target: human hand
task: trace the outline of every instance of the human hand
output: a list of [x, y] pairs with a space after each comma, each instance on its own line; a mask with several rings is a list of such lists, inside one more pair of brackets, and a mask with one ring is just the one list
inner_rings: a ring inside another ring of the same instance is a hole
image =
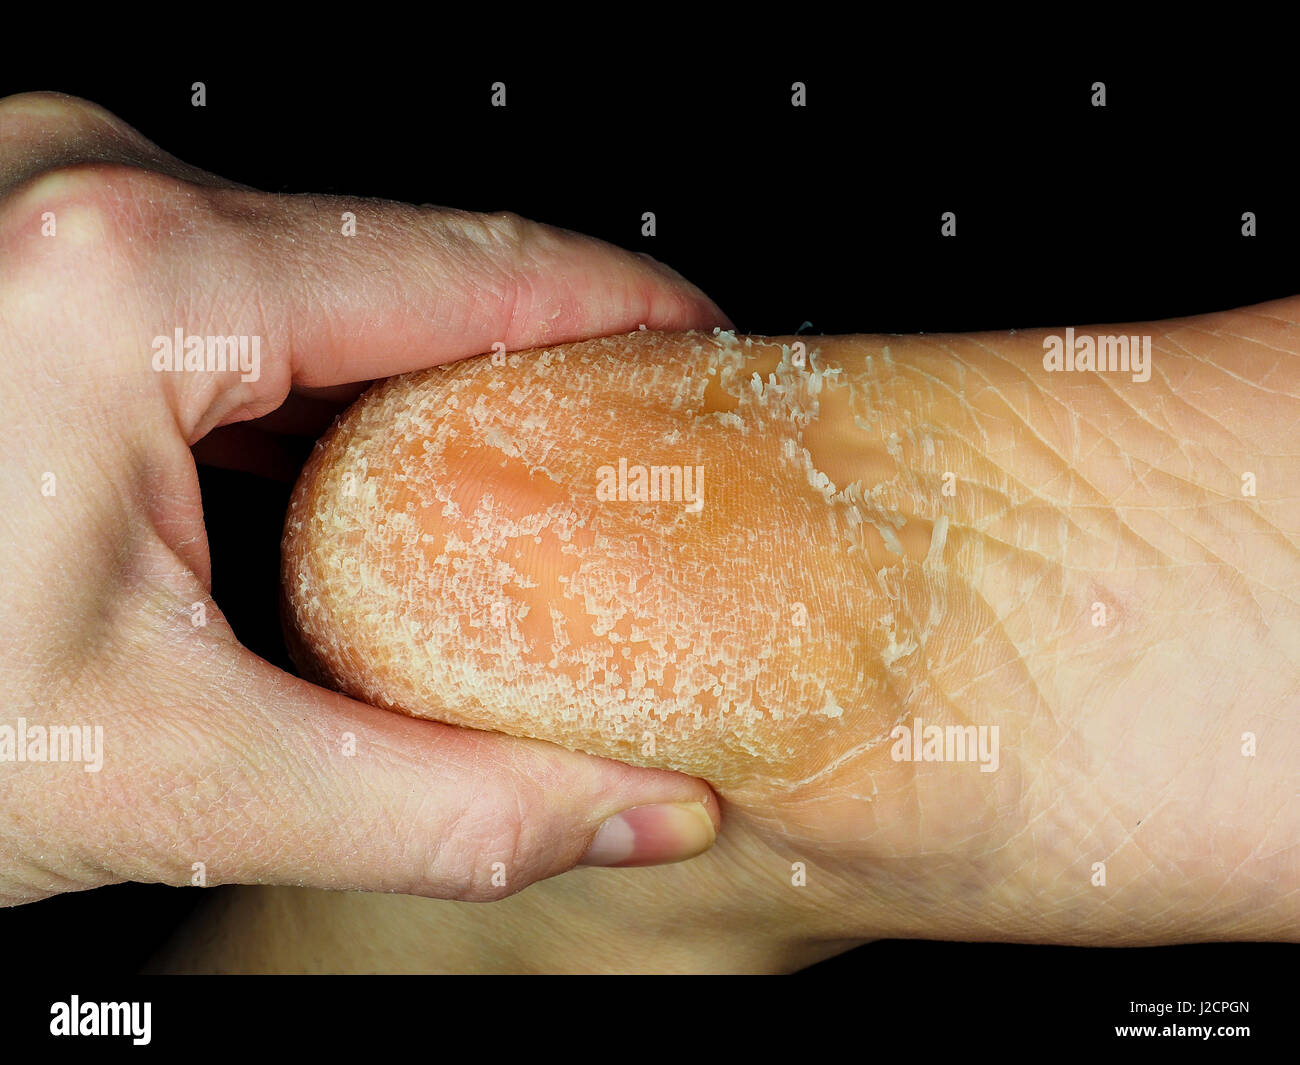
[[[589, 862], [678, 860], [710, 845], [718, 806], [706, 784], [673, 773], [633, 768], [533, 742], [410, 720], [323, 690], [276, 669], [241, 646], [211, 599], [209, 557], [192, 447], [237, 466], [249, 456], [250, 422], [274, 430], [321, 401], [351, 398], [367, 380], [504, 346], [509, 350], [633, 328], [706, 326], [723, 320], [717, 308], [684, 280], [646, 258], [518, 218], [334, 197], [264, 195], [179, 163], [94, 104], [55, 94], [26, 94], [0, 101], [0, 414], [11, 447], [0, 488], [5, 581], [0, 598], [0, 676], [10, 704], [0, 729], [0, 901], [13, 904], [124, 880], [188, 883], [286, 883], [475, 899], [499, 897], [583, 860], [602, 823], [628, 809], [650, 807], [611, 827]], [[183, 337], [249, 337], [236, 369], [166, 370], [166, 342]], [[259, 436], [254, 458], [274, 456], [269, 437]], [[355, 236], [343, 236], [347, 211], [355, 216]]]

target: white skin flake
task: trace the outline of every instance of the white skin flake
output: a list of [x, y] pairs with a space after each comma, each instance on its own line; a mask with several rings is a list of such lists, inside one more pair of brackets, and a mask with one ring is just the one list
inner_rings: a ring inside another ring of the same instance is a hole
[[[315, 646], [315, 669], [360, 698], [422, 716], [547, 739], [583, 750], [697, 773], [725, 786], [751, 777], [789, 786], [780, 769], [820, 729], [863, 731], [863, 718], [902, 717], [890, 678], [922, 665], [925, 640], [945, 616], [940, 574], [951, 531], [935, 495], [908, 464], [934, 456], [938, 426], [882, 437], [873, 362], [835, 366], [814, 343], [797, 366], [791, 348], [715, 330], [662, 356], [663, 334], [642, 332], [511, 357], [500, 367], [484, 357], [382, 383], [344, 417], [318, 451], [296, 494], [285, 552], [302, 552], [288, 598], [301, 639]], [[699, 471], [704, 504], [693, 512], [682, 499], [597, 499], [597, 466], [619, 469], [620, 461], [672, 485], [671, 471]], [[654, 758], [639, 754], [646, 731], [656, 734]], [[915, 546], [907, 537], [933, 527], [931, 543]]]

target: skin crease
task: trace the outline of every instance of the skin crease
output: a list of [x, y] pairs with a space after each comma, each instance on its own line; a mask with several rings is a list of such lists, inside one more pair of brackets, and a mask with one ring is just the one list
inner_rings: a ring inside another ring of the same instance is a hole
[[[485, 900], [503, 894], [490, 880], [490, 859], [509, 855], [516, 886], [563, 871], [583, 858], [606, 820], [636, 807], [708, 808], [676, 842], [661, 833], [641, 858], [681, 858], [708, 845], [718, 806], [707, 784], [681, 775], [622, 765], [538, 743], [407, 719], [319, 688], [280, 670], [241, 646], [211, 595], [211, 572], [194, 448], [211, 462], [282, 472], [290, 454], [277, 433], [320, 433], [339, 399], [353, 399], [369, 381], [490, 350], [494, 341], [521, 348], [637, 328], [710, 328], [724, 319], [694, 286], [647, 258], [508, 214], [482, 215], [352, 198], [271, 195], [239, 186], [175, 160], [96, 105], [50, 92], [0, 99], [0, 422], [10, 443], [0, 480], [0, 676], [7, 699], [0, 725], [102, 727], [102, 769], [87, 773], [77, 761], [0, 759], [0, 906], [127, 880], [174, 884], [283, 883]], [[154, 369], [153, 338], [187, 335], [258, 336], [262, 341], [259, 372]], [[368, 758], [348, 759], [338, 752], [344, 735], [361, 736]], [[358, 218], [356, 241], [339, 233], [344, 211]]]
[[[805, 338], [822, 364], [858, 374], [872, 356], [877, 422], [865, 430], [828, 400], [803, 440], [826, 461], [901, 484], [934, 485], [945, 470], [956, 474], [957, 493], [899, 493], [895, 504], [923, 534], [904, 548], [904, 578], [916, 578], [939, 509], [950, 518], [939, 584], [946, 615], [926, 640], [904, 715], [1000, 727], [1000, 768], [984, 774], [973, 764], [894, 761], [886, 743], [864, 743], [899, 709], [885, 700], [850, 712], [751, 777], [725, 748], [689, 754], [716, 758], [726, 826], [712, 852], [683, 865], [643, 871], [579, 870], [488, 907], [339, 893], [241, 889], [216, 902], [157, 962], [160, 968], [188, 971], [664, 971], [787, 970], [878, 936], [1129, 945], [1224, 939], [1300, 939], [1300, 765], [1300, 606], [1300, 507], [1290, 483], [1300, 452], [1300, 297], [1230, 312], [1087, 332], [1152, 335], [1153, 372], [1145, 383], [1123, 374], [1045, 373], [1042, 331], [957, 336]], [[790, 554], [825, 565], [815, 527], [793, 527], [783, 550], [747, 575], [753, 589], [786, 588]], [[869, 672], [880, 667], [880, 643], [863, 642], [854, 621], [825, 650]], [[575, 431], [575, 468], [594, 469], [610, 452]], [[504, 492], [500, 463], [476, 467], [473, 492]], [[771, 471], [756, 463], [744, 504], [772, 503], [763, 486]], [[904, 439], [908, 425], [929, 427], [935, 447]], [[721, 474], [709, 499], [725, 508], [727, 477]], [[601, 382], [616, 398], [625, 378], [611, 371]], [[935, 593], [904, 579], [902, 599]], [[792, 886], [792, 862], [805, 863], [807, 885]], [[761, 524], [761, 515], [742, 509], [727, 520]], [[652, 422], [656, 397], [636, 396]], [[1092, 624], [1096, 602], [1106, 605], [1106, 624]], [[1105, 863], [1106, 885], [1094, 885], [1095, 862]], [[1255, 495], [1242, 494], [1244, 473], [1254, 474]], [[680, 362], [698, 336], [677, 342]], [[866, 558], [888, 559], [873, 543]]]
[[[225, 427], [275, 411], [287, 420], [324, 391], [486, 350], [499, 338], [512, 350], [632, 329], [714, 325], [717, 310], [695, 291], [635, 258], [515, 219], [369, 204], [383, 240], [338, 256], [335, 220], [358, 201], [265, 196], [184, 167], [91, 104], [37, 94], [0, 103], [0, 261], [19, 266], [0, 275], [0, 348], [15, 370], [0, 377], [4, 425], [24, 445], [0, 487], [6, 560], [0, 645], [12, 715], [53, 722], [104, 721], [109, 747], [102, 775], [68, 774], [65, 766], [3, 767], [0, 895], [10, 903], [128, 878], [188, 884], [196, 857], [208, 862], [210, 883], [249, 880], [493, 897], [484, 858], [514, 844], [521, 859], [512, 887], [570, 865], [618, 802], [708, 797], [700, 783], [398, 716], [323, 692], [275, 670], [240, 647], [210, 599], [206, 542], [190, 444], [236, 442]], [[1069, 382], [999, 378], [1003, 341], [988, 339], [955, 357], [996, 382], [980, 402], [968, 388], [981, 456], [1050, 498], [1063, 455], [1101, 499], [1070, 503], [1071, 518], [1136, 528], [1107, 562], [1103, 538], [1076, 565], [1106, 589], [1134, 588], [1113, 660], [1039, 597], [1020, 601], [973, 573], [1052, 710], [1063, 741], [1044, 755], [1020, 738], [1019, 799], [999, 810], [947, 801], [956, 766], [904, 766], [880, 789], [908, 813], [872, 860], [860, 838], [842, 851], [795, 815], [734, 807], [715, 854], [676, 868], [630, 872], [584, 870], [485, 909], [343, 893], [248, 892], [308, 928], [327, 906], [344, 935], [368, 917], [408, 941], [395, 963], [616, 967], [630, 957], [669, 967], [782, 968], [868, 936], [894, 934], [1127, 942], [1226, 937], [1295, 938], [1295, 672], [1294, 649], [1294, 518], [1284, 485], [1295, 460], [1294, 301], [1188, 324], [1159, 323], [1154, 381], [1079, 404], [1058, 402]], [[181, 325], [188, 333], [263, 333], [272, 352], [259, 385], [206, 374], [158, 378], [140, 360], [152, 337]], [[1006, 692], [980, 671], [960, 696], [1026, 722], [1024, 680]], [[381, 967], [390, 943], [346, 940], [350, 963], [315, 942], [313, 964]], [[319, 757], [346, 729], [368, 736], [370, 757], [342, 766]], [[1239, 509], [1241, 470], [1255, 471], [1261, 487], [1246, 520]], [[1095, 854], [1108, 861], [1108, 893], [1086, 884]], [[60, 472], [57, 506], [36, 494], [46, 468]], [[1247, 729], [1261, 739], [1247, 778], [1238, 749]], [[790, 888], [790, 862], [809, 862], [809, 888]], [[45, 208], [59, 215], [61, 239], [39, 236]], [[208, 626], [194, 630], [189, 607], [208, 603]], [[307, 294], [284, 281], [306, 276], [326, 282]], [[1141, 562], [1138, 539], [1162, 552], [1153, 566]], [[1021, 445], [1057, 438], [1035, 461]], [[417, 933], [445, 931], [446, 954]]]

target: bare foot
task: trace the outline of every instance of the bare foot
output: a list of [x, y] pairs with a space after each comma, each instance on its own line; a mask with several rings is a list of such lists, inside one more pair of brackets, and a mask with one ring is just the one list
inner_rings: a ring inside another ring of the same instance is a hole
[[[581, 870], [491, 907], [323, 894], [240, 895], [219, 926], [258, 925], [268, 945], [172, 958], [173, 966], [299, 967], [274, 943], [287, 911], [408, 930], [325, 968], [448, 967], [449, 951], [546, 969], [577, 928], [601, 929], [583, 967], [614, 966], [630, 935], [653, 967], [782, 967], [879, 935], [1131, 944], [1219, 938], [1299, 938], [1300, 511], [1291, 482], [1300, 454], [1300, 299], [1225, 314], [1077, 333], [1151, 337], [1149, 372], [1046, 371], [1047, 331], [959, 336], [808, 338], [757, 339], [639, 334], [512, 358], [505, 368], [483, 359], [429, 372], [421, 403], [377, 402], [335, 434], [326, 453], [365, 457], [360, 485], [385, 485], [383, 474], [418, 468], [425, 480], [350, 496], [327, 478], [311, 487], [307, 521], [288, 535], [291, 597], [308, 589], [323, 609], [306, 627], [328, 647], [317, 666], [356, 695], [413, 713], [543, 738], [624, 761], [684, 770], [708, 778], [725, 801], [725, 830], [712, 852], [683, 866], [631, 872]], [[601, 470], [621, 463], [703, 470], [703, 503], [599, 498]], [[413, 584], [385, 562], [374, 509], [391, 516], [388, 537], [410, 535], [400, 516], [418, 510], [426, 569]], [[359, 602], [388, 606], [401, 588], [401, 635], [381, 609], [369, 628], [347, 612]], [[320, 545], [347, 543], [355, 566], [330, 566]], [[416, 682], [432, 659], [446, 682], [435, 691]], [[441, 956], [420, 946], [420, 927], [439, 937]]]

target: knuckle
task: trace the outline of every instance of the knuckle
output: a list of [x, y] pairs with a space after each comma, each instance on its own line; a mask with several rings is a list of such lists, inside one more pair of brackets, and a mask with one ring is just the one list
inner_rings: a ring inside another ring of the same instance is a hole
[[[135, 237], [152, 210], [160, 209], [170, 186], [178, 184], [175, 179], [128, 164], [98, 161], [80, 161], [53, 166], [27, 178], [0, 201], [0, 226], [5, 234], [55, 237], [64, 235], [82, 239], [97, 237]], [[56, 225], [41, 227], [53, 213]]]
[[0, 200], [0, 257], [13, 266], [3, 274], [6, 287], [16, 285], [28, 292], [33, 285], [53, 288], [56, 292], [83, 291], [87, 283], [116, 287], [138, 276], [167, 235], [175, 231], [181, 197], [192, 197], [175, 178], [128, 164], [84, 161], [54, 166], [24, 180]]
[[103, 126], [125, 129], [130, 128], [109, 111], [97, 104], [79, 97], [48, 91], [35, 91], [11, 95], [0, 99], [0, 139], [30, 135], [49, 138]]

